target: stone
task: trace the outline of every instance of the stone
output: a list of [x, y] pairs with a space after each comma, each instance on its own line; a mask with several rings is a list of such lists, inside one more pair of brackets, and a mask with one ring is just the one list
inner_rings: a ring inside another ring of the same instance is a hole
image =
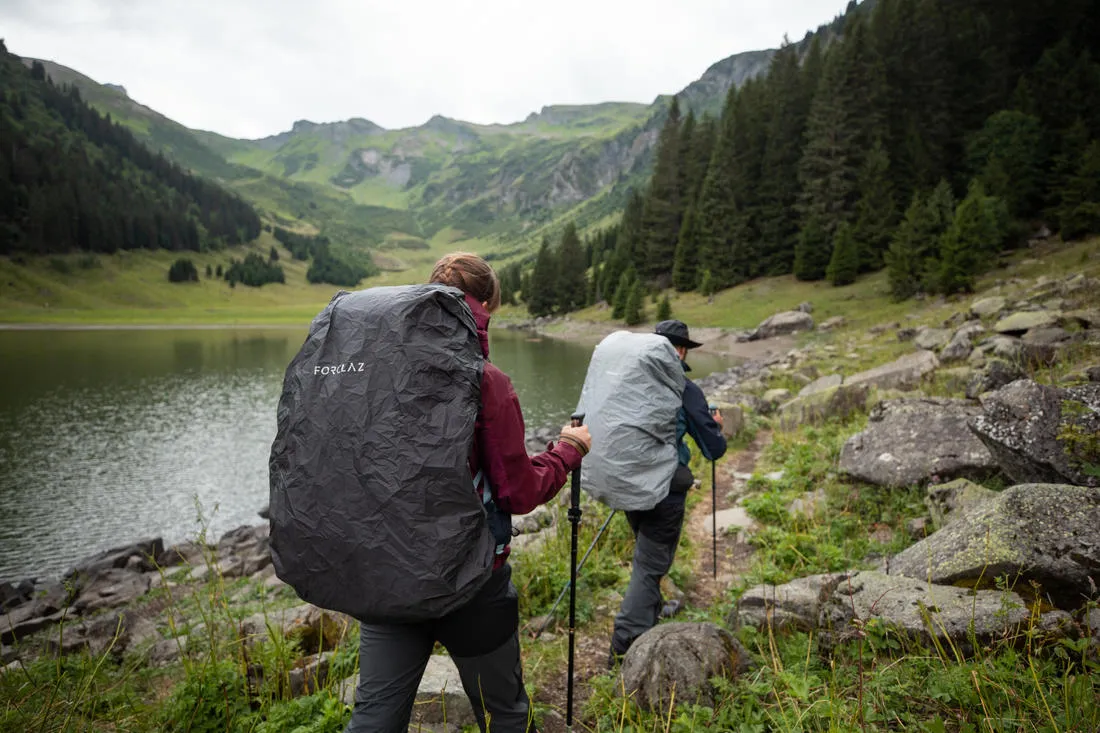
[[217, 544], [217, 560], [222, 576], [231, 578], [251, 576], [271, 563], [269, 535], [271, 525], [263, 524], [256, 526], [241, 526], [224, 534]]
[[940, 353], [939, 358], [944, 362], [953, 362], [962, 361], [968, 358], [973, 350], [972, 342], [968, 335], [960, 333], [956, 333], [952, 338], [948, 344], [946, 344]]
[[794, 515], [802, 514], [808, 516], [812, 516], [824, 510], [827, 504], [827, 497], [824, 489], [817, 489], [817, 490], [806, 492], [801, 496], [795, 499], [788, 505], [787, 510], [789, 514]]
[[797, 309], [798, 312], [806, 313], [808, 314], [813, 312], [813, 305], [809, 302], [801, 302]]
[[174, 567], [181, 565], [198, 565], [205, 562], [207, 555], [213, 548], [193, 541], [186, 541], [168, 548], [157, 557], [157, 565], [162, 568]]
[[721, 402], [717, 403], [723, 419], [722, 428], [723, 435], [728, 439], [732, 439], [745, 428], [745, 414], [742, 405]]
[[[735, 529], [740, 530], [754, 530], [758, 527], [754, 519], [750, 517], [743, 507], [737, 506], [731, 508], [720, 510], [713, 517], [718, 533], [724, 533]], [[712, 527], [712, 515], [707, 515], [705, 522], [705, 526]]]
[[846, 419], [865, 408], [870, 389], [865, 385], [853, 385], [843, 384], [805, 396], [800, 396], [782, 405], [779, 409], [779, 426], [785, 430], [791, 430], [802, 424], [819, 424], [832, 419]]
[[0, 642], [7, 643], [12, 643], [61, 621], [65, 618], [65, 612], [59, 610], [50, 612], [32, 612], [40, 610], [25, 604], [0, 617]]
[[900, 327], [900, 323], [896, 322], [891, 323], [877, 324], [868, 329], [868, 332], [873, 335], [878, 335], [891, 330], [896, 330]]
[[982, 371], [971, 376], [967, 384], [965, 394], [967, 398], [976, 399], [986, 392], [999, 389], [1004, 386], [1024, 377], [1024, 371], [1014, 362], [1010, 362], [1003, 359], [993, 359], [987, 363]]
[[791, 394], [789, 390], [782, 388], [775, 389], [771, 389], [764, 393], [763, 399], [774, 406], [789, 400], [791, 398]]
[[148, 653], [148, 662], [155, 666], [163, 666], [179, 660], [181, 656], [187, 653], [189, 637], [181, 636], [177, 638], [162, 639], [153, 644]]
[[782, 335], [787, 335], [803, 331], [814, 330], [814, 320], [809, 314], [801, 311], [789, 311], [775, 314], [764, 320], [757, 328], [754, 333], [755, 339], [767, 339]]
[[93, 620], [73, 620], [57, 630], [46, 643], [47, 650], [52, 655], [73, 653], [86, 650], [93, 656], [100, 656], [107, 652], [119, 658], [124, 652], [141, 648], [160, 638], [154, 623], [135, 610], [126, 610], [101, 616]]
[[1012, 487], [964, 512], [937, 532], [908, 548], [890, 561], [890, 573], [944, 585], [975, 585], [993, 588], [997, 577], [1007, 577], [1009, 584], [1027, 590], [1033, 581], [1040, 586], [1042, 594], [1058, 608], [1073, 611], [1095, 596], [1100, 583], [1100, 489], [1059, 484], [1021, 484]]
[[1088, 329], [1100, 329], [1100, 308], [1094, 308], [1092, 309], [1071, 311], [1065, 314], [1066, 319], [1076, 322], [1083, 328]]
[[348, 633], [351, 621], [347, 616], [318, 608], [310, 604], [303, 604], [278, 611], [261, 612], [244, 619], [240, 624], [240, 635], [245, 644], [254, 644], [269, 638], [272, 629], [286, 638], [299, 639], [301, 652], [312, 654], [332, 650]]
[[941, 369], [935, 374], [938, 381], [949, 393], [956, 394], [964, 393], [970, 383], [975, 375], [975, 370], [967, 366], [945, 369]]
[[997, 335], [985, 341], [981, 345], [983, 352], [994, 357], [1011, 361], [1018, 360], [1020, 356], [1022, 343], [1019, 339], [1011, 336]]
[[927, 517], [920, 517], [909, 520], [906, 525], [907, 532], [912, 539], [917, 540], [922, 539], [928, 535], [930, 531], [931, 523]]
[[164, 551], [163, 539], [158, 537], [143, 540], [103, 551], [82, 560], [66, 574], [66, 580], [70, 580], [78, 584], [84, 579], [97, 575], [101, 570], [126, 568], [131, 558], [136, 557], [142, 562], [139, 570], [153, 570], [156, 566], [155, 561]]
[[821, 324], [819, 328], [824, 331], [832, 330], [843, 327], [846, 323], [846, 319], [842, 316], [834, 316], [827, 319]]
[[799, 397], [803, 397], [825, 391], [834, 387], [840, 386], [843, 382], [843, 377], [838, 374], [830, 374], [816, 379], [812, 382], [804, 387], [799, 393]]
[[35, 588], [34, 580], [29, 578], [18, 581], [6, 581], [0, 582], [0, 612], [6, 612], [32, 599]]
[[294, 667], [290, 669], [287, 675], [287, 685], [290, 697], [294, 698], [311, 695], [325, 688], [332, 656], [332, 651], [318, 654], [310, 655], [297, 660]]
[[[1068, 483], [1086, 486], [1100, 486], [1100, 474], [1088, 468], [1100, 462], [1096, 436], [1100, 434], [1100, 384], [1089, 384], [1064, 388], [1041, 385], [1031, 380], [1020, 379], [981, 397], [982, 413], [970, 420], [970, 428], [987, 447], [1005, 473], [1016, 483]], [[1067, 443], [1065, 435], [1081, 436], [1079, 440]]]
[[1089, 381], [1095, 383], [1100, 383], [1100, 365], [1087, 368], [1085, 373]]
[[789, 630], [811, 631], [817, 628], [823, 597], [837, 584], [846, 579], [848, 574], [824, 574], [800, 578], [780, 586], [760, 585], [750, 588], [741, 595], [727, 621], [728, 625], [735, 630], [744, 626], [767, 629], [769, 625], [773, 631]]
[[[523, 551], [527, 553], [533, 553], [538, 551], [550, 541], [557, 531], [551, 527], [536, 532], [523, 534], [513, 537], [509, 545], [513, 551]], [[569, 491], [561, 492], [568, 498]]]
[[998, 295], [980, 299], [971, 304], [970, 309], [971, 314], [980, 318], [997, 315], [1007, 307], [1007, 299]]
[[929, 328], [919, 331], [914, 340], [915, 345], [921, 349], [933, 351], [937, 351], [947, 345], [952, 340], [952, 331], [945, 329], [941, 329]]
[[901, 357], [893, 362], [850, 376], [845, 381], [845, 386], [850, 387], [861, 385], [881, 389], [912, 389], [919, 385], [925, 377], [939, 367], [939, 361], [935, 354], [929, 351], [919, 351]]
[[899, 342], [913, 341], [919, 332], [916, 328], [906, 327], [908, 328], [899, 328], [896, 333]]
[[980, 413], [980, 408], [969, 401], [939, 398], [885, 400], [872, 409], [866, 430], [848, 439], [842, 449], [839, 462], [839, 471], [860, 480], [884, 487], [902, 487], [926, 483], [936, 477], [941, 480], [962, 477], [984, 479], [996, 474], [998, 467], [989, 451], [968, 429], [968, 420]]
[[548, 505], [544, 504], [537, 507], [529, 513], [525, 515], [512, 515], [512, 525], [513, 531], [522, 534], [527, 534], [536, 532], [552, 525], [554, 520], [554, 515], [552, 510]]
[[864, 627], [873, 625], [902, 640], [904, 649], [910, 644], [917, 648], [946, 647], [951, 645], [964, 654], [973, 654], [972, 639], [980, 645], [1016, 633], [1027, 626], [1030, 611], [1023, 599], [1015, 593], [992, 590], [980, 590], [931, 584], [926, 580], [873, 571], [860, 571], [837, 583], [823, 602], [818, 620], [820, 649], [827, 652], [837, 645], [859, 638]]
[[999, 495], [998, 493], [966, 479], [957, 479], [946, 483], [930, 485], [927, 489], [925, 504], [929, 509], [934, 526], [938, 529], [968, 510]]
[[637, 639], [624, 657], [621, 670], [623, 688], [627, 696], [633, 696], [635, 703], [647, 711], [665, 710], [673, 700], [686, 701], [713, 707], [717, 701], [717, 693], [710, 680], [715, 677], [735, 679], [750, 669], [750, 655], [728, 631], [712, 623], [664, 623], [652, 628]]
[[73, 602], [73, 609], [81, 613], [87, 613], [106, 608], [112, 608], [128, 604], [145, 594], [150, 588], [150, 576], [136, 571], [111, 567], [97, 572], [85, 581], [79, 594]]
[[997, 333], [1019, 335], [1034, 329], [1056, 326], [1062, 317], [1062, 313], [1055, 311], [1040, 310], [1036, 311], [1019, 311], [997, 322], [993, 328]]

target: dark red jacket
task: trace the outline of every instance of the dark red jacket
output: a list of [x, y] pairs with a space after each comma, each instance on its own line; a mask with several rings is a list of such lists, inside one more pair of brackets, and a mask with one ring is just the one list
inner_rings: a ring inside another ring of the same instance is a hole
[[[489, 480], [494, 502], [501, 511], [516, 515], [526, 514], [553, 499], [566, 481], [571, 471], [581, 465], [582, 456], [576, 448], [564, 442], [553, 444], [544, 452], [529, 458], [525, 444], [525, 426], [519, 402], [509, 377], [489, 362], [488, 333], [489, 314], [475, 298], [467, 295], [466, 300], [474, 315], [483, 353], [486, 358], [481, 384], [481, 405], [476, 425], [473, 451], [470, 462], [472, 475], [482, 469]], [[503, 565], [509, 553], [509, 547], [497, 557], [495, 568]]]

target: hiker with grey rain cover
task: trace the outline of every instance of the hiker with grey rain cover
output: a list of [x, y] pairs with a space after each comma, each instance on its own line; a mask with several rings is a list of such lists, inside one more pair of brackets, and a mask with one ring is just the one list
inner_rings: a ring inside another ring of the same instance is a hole
[[438, 261], [429, 284], [338, 293], [313, 322], [305, 343], [286, 371], [270, 461], [272, 558], [277, 574], [307, 602], [349, 614], [360, 621], [360, 679], [348, 732], [406, 731], [418, 686], [436, 641], [449, 651], [482, 731], [489, 715], [493, 731], [533, 731], [532, 709], [523, 685], [518, 634], [518, 597], [508, 564], [511, 514], [524, 514], [552, 500], [591, 446], [587, 428], [564, 426], [559, 440], [540, 455], [527, 456], [523, 418], [509, 378], [488, 361], [488, 322], [500, 302], [500, 284], [493, 269], [477, 255], [457, 252]]

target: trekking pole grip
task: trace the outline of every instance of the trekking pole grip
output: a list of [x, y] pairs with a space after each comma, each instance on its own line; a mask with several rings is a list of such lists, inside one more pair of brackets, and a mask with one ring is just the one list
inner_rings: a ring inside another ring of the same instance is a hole
[[585, 414], [583, 413], [574, 413], [571, 417], [571, 427], [579, 427], [583, 425]]

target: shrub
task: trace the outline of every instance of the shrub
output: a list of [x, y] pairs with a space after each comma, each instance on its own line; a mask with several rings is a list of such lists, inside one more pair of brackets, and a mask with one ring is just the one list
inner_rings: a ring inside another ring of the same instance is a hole
[[194, 264], [190, 259], [184, 258], [179, 258], [170, 267], [168, 271], [168, 277], [169, 281], [174, 283], [187, 282], [197, 282], [199, 278], [198, 272]]

